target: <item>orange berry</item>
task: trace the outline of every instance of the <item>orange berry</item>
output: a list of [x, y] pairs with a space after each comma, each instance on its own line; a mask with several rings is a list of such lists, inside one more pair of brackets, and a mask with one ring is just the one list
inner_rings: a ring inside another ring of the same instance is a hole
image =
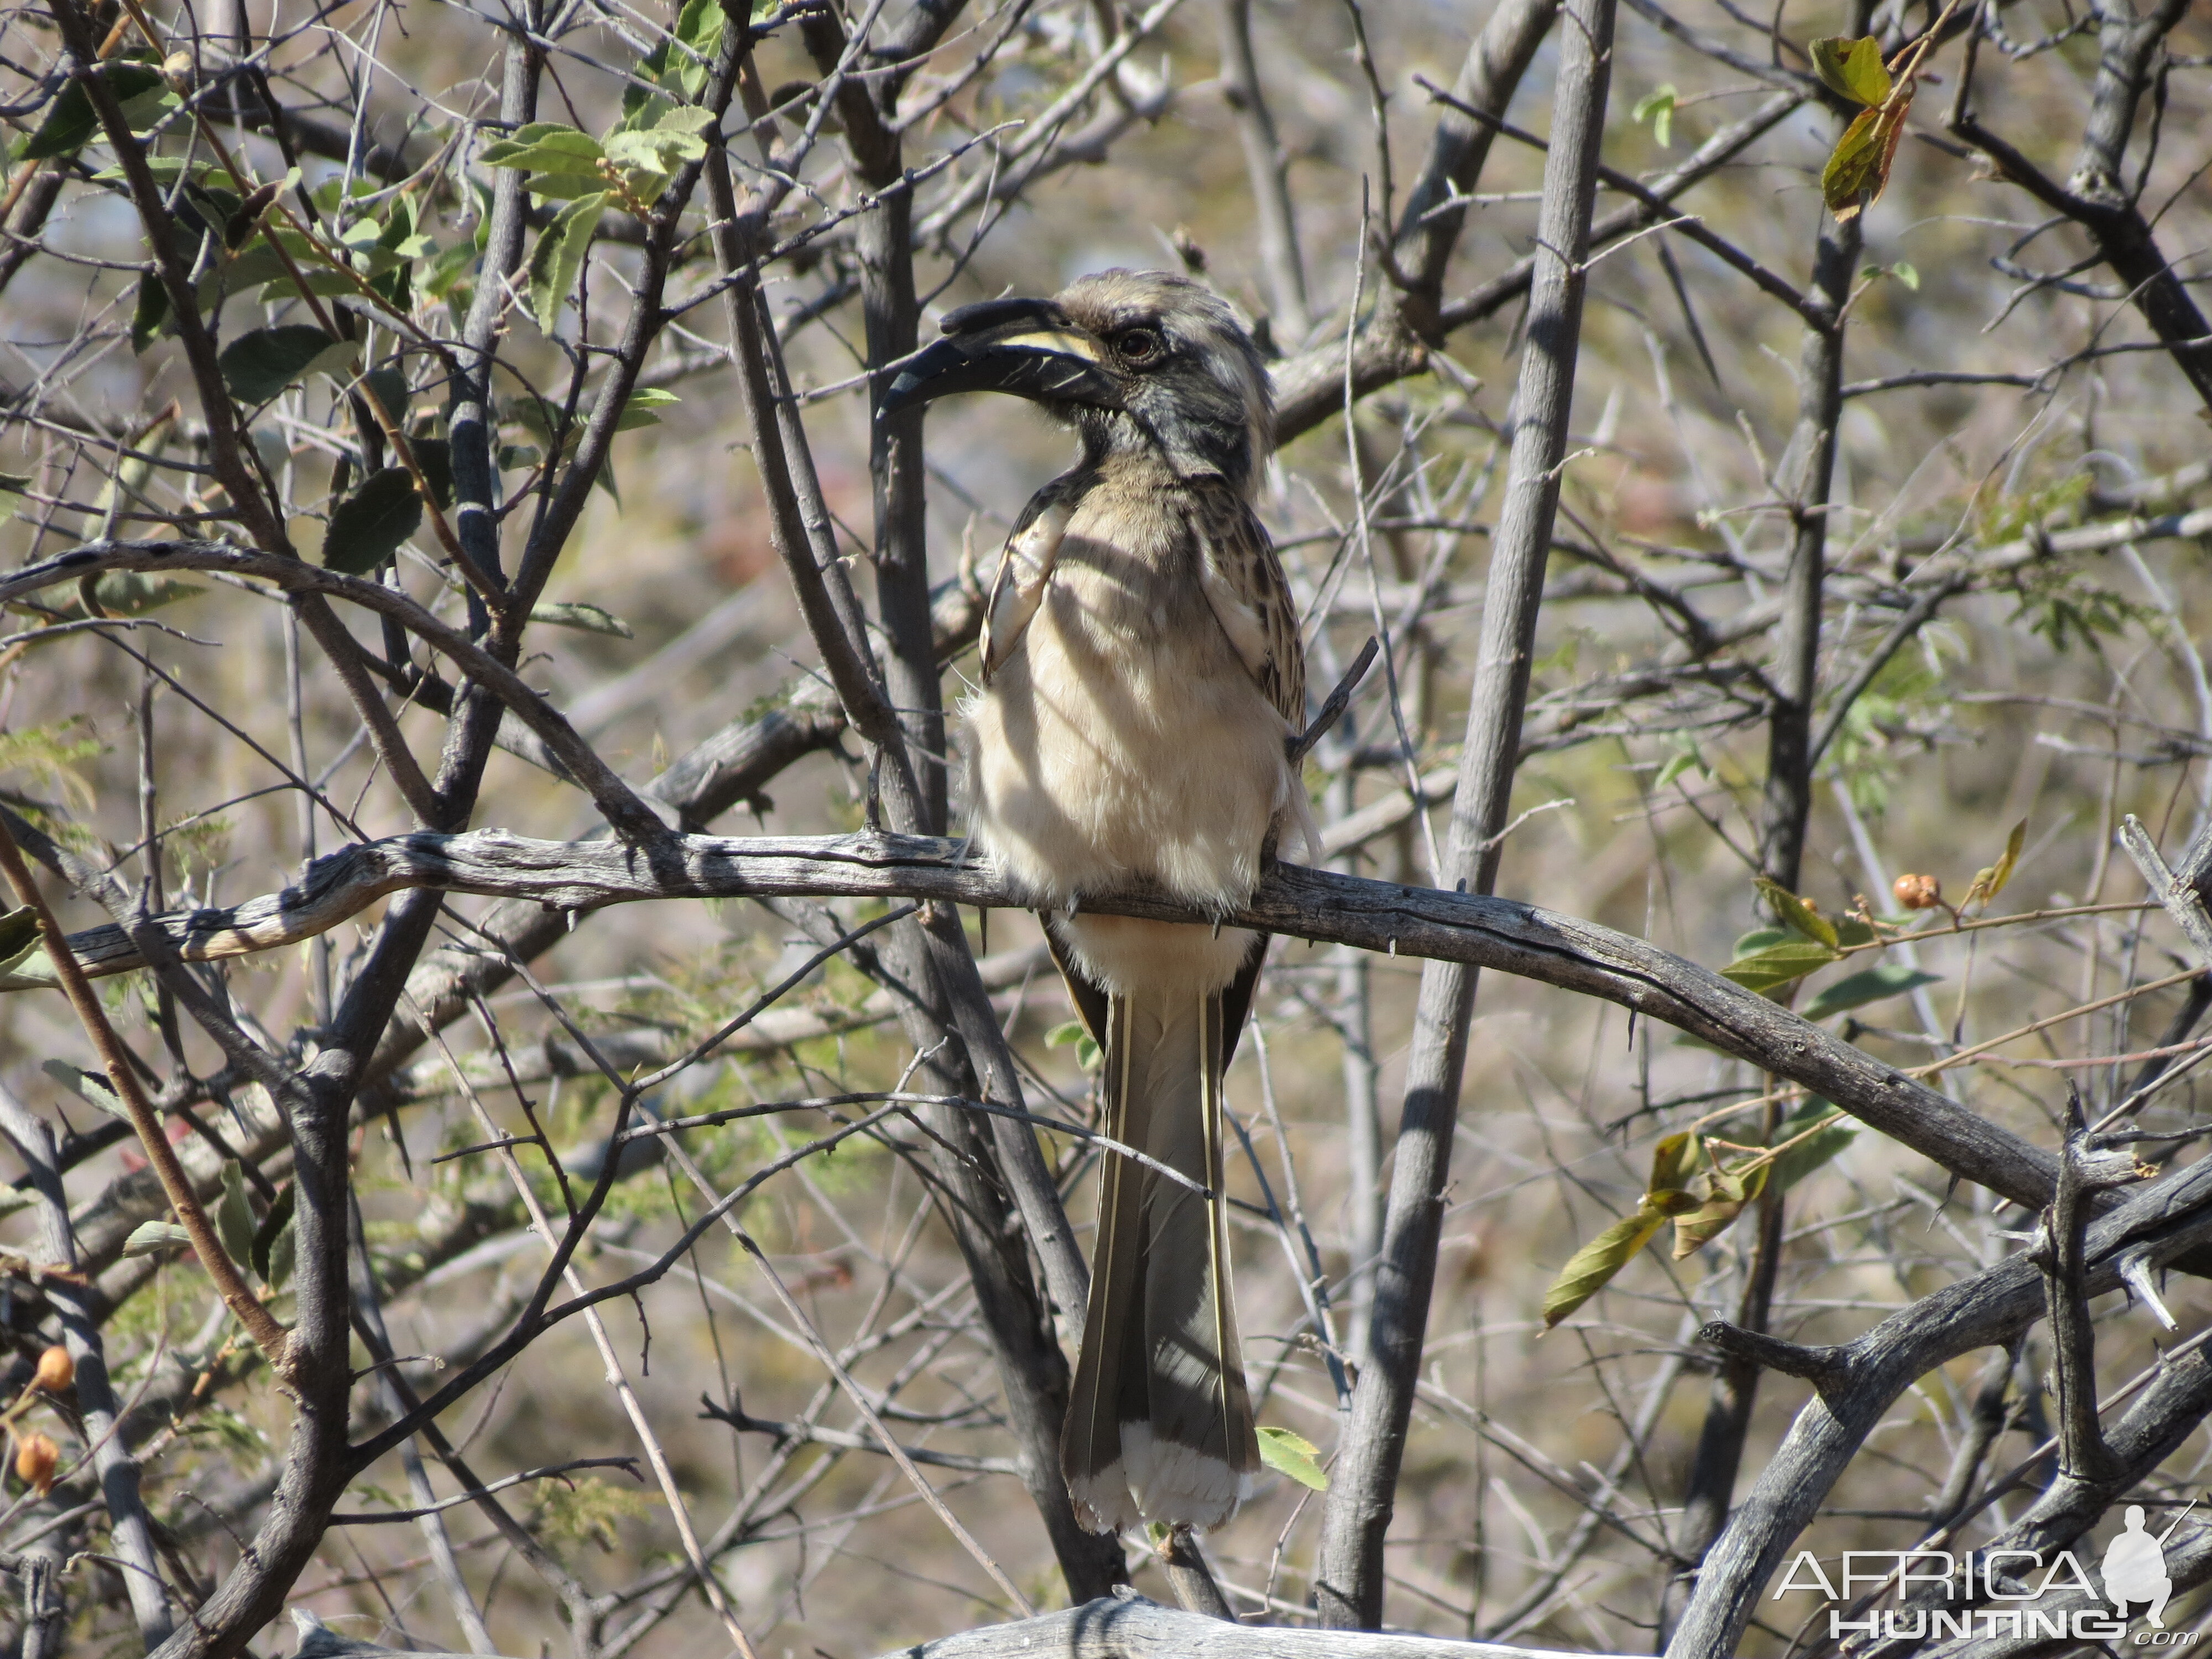
[[39, 1359], [34, 1377], [35, 1386], [50, 1394], [58, 1394], [70, 1388], [74, 1380], [74, 1363], [67, 1349], [59, 1344], [46, 1348]]
[[1897, 901], [1907, 909], [1920, 910], [1934, 908], [1942, 902], [1939, 879], [1933, 875], [1908, 873], [1897, 878], [1893, 885], [1893, 891]]
[[18, 1476], [43, 1497], [51, 1491], [59, 1460], [59, 1448], [51, 1437], [41, 1431], [23, 1437], [19, 1443], [15, 1466]]

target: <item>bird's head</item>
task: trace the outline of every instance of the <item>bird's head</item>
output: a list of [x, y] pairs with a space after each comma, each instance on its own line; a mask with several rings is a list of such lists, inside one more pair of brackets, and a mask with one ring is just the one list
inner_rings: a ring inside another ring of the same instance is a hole
[[951, 393], [975, 391], [1007, 392], [1039, 403], [1077, 428], [1094, 464], [1121, 455], [1157, 455], [1181, 477], [1215, 474], [1249, 493], [1272, 442], [1273, 396], [1264, 363], [1247, 330], [1228, 303], [1196, 283], [1167, 272], [1111, 270], [1083, 277], [1051, 299], [1001, 299], [958, 308], [943, 319], [945, 337], [916, 356], [896, 378], [882, 401], [881, 413], [893, 414]]

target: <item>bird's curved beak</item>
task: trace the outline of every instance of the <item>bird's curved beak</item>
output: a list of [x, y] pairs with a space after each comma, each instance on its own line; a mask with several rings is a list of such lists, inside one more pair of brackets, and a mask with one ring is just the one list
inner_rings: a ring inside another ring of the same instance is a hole
[[880, 401], [878, 418], [896, 415], [949, 394], [982, 391], [1006, 392], [1042, 403], [1080, 404], [1112, 409], [1123, 406], [1118, 382], [1106, 367], [1103, 348], [1086, 331], [1072, 325], [1057, 304], [1048, 300], [1000, 300], [963, 307], [945, 315], [942, 325], [946, 337], [921, 351], [901, 370]]

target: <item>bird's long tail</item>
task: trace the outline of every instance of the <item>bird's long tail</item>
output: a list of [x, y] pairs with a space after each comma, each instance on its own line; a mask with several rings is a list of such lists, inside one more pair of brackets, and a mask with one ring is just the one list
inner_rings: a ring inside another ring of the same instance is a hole
[[1227, 1048], [1224, 991], [1182, 988], [1110, 995], [1103, 1006], [1106, 1134], [1183, 1178], [1107, 1152], [1087, 1318], [1062, 1446], [1062, 1466], [1079, 1516], [1097, 1531], [1135, 1526], [1146, 1520], [1206, 1528], [1225, 1522], [1249, 1494], [1260, 1467], [1256, 1434], [1242, 1364], [1231, 1285], [1222, 1190], [1224, 1162], [1221, 1083]]

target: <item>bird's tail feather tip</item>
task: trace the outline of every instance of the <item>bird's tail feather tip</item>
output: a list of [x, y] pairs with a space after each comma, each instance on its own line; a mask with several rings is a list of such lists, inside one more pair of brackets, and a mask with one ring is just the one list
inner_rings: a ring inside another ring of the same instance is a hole
[[1251, 1496], [1256, 1487], [1256, 1469], [1237, 1467], [1216, 1450], [1178, 1443], [1157, 1437], [1147, 1422], [1124, 1422], [1121, 1426], [1124, 1464], [1135, 1508], [1148, 1520], [1207, 1532], [1225, 1524]]
[[1066, 1478], [1071, 1499], [1078, 1523], [1096, 1534], [1139, 1528], [1143, 1522], [1130, 1490], [1124, 1459], [1119, 1458], [1103, 1468], [1091, 1473], [1067, 1472]]

